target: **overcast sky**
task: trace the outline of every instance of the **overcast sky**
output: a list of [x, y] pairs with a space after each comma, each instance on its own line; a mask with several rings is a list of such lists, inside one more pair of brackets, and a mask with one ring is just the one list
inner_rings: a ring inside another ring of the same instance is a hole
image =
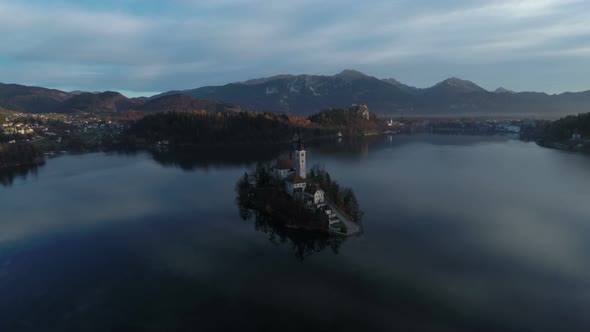
[[522, 1], [492, 0], [363, 0], [289, 0], [273, 1], [251, 0], [79, 0], [44, 0], [10, 1], [0, 0], [0, 82], [92, 91], [117, 90], [131, 96], [170, 90], [222, 84], [285, 73], [296, 74], [334, 74], [344, 69], [355, 69], [380, 78], [395, 78], [410, 85], [426, 87], [452, 76], [471, 80], [487, 89], [494, 89], [499, 86], [515, 90], [557, 92], [590, 90], [590, 1], [568, 0], [526, 0]]

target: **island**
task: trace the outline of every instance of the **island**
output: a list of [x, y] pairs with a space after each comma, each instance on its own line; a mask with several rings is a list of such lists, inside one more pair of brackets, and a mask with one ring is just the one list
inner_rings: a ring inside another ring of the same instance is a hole
[[270, 217], [277, 223], [286, 228], [315, 232], [328, 233], [343, 236], [354, 236], [362, 233], [361, 221], [363, 213], [359, 208], [358, 202], [352, 189], [341, 186], [331, 178], [330, 174], [319, 166], [314, 166], [307, 174], [307, 153], [304, 147], [301, 137], [296, 140], [296, 147], [287, 158], [278, 159], [273, 165], [269, 164], [259, 163], [253, 172], [246, 172], [236, 185], [237, 199], [240, 205], [257, 211]]

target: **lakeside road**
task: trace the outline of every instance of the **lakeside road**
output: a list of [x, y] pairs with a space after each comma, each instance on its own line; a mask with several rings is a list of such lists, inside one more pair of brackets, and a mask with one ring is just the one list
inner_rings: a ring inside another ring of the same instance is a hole
[[46, 139], [48, 137], [40, 137], [36, 139], [28, 142], [26, 143], [32, 144]]
[[[346, 226], [347, 231], [346, 236], [354, 236], [360, 234], [362, 231], [360, 224], [353, 222], [348, 215], [343, 212], [332, 202], [326, 198], [326, 201], [332, 211], [337, 215], [339, 220]], [[337, 233], [340, 234], [342, 233]]]

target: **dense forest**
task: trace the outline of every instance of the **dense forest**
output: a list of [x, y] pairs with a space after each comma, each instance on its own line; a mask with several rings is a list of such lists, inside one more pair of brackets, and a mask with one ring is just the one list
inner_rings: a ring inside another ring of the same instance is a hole
[[590, 113], [585, 113], [583, 114], [573, 115], [565, 117], [550, 123], [546, 126], [544, 132], [545, 138], [557, 141], [569, 140], [575, 132], [586, 138], [590, 137]]
[[371, 132], [375, 132], [383, 129], [383, 123], [370, 112], [368, 120], [358, 112], [348, 109], [330, 109], [305, 119], [300, 117], [274, 113], [242, 112], [211, 112], [203, 111], [158, 113], [146, 116], [132, 124], [126, 133], [130, 145], [150, 144], [161, 141], [168, 141], [172, 145], [195, 145], [259, 143], [270, 143], [287, 142], [291, 140], [294, 134], [299, 132], [308, 138], [323, 136], [334, 136], [339, 132], [348, 135], [361, 135]]
[[378, 119], [374, 113], [368, 113], [368, 119], [366, 118], [360, 113], [351, 109], [329, 109], [313, 115], [308, 118], [311, 123], [316, 124], [324, 128], [328, 128], [339, 131], [343, 134], [348, 136], [353, 135], [362, 135], [366, 133], [379, 131], [384, 129], [384, 123]]
[[259, 163], [256, 168], [255, 172], [251, 175], [257, 179], [255, 186], [250, 185], [248, 179], [249, 175], [247, 174], [236, 183], [235, 189], [238, 194], [237, 201], [240, 206], [258, 211], [271, 217], [277, 226], [310, 231], [328, 232], [328, 220], [325, 214], [318, 213], [305, 208], [301, 201], [295, 200], [288, 195], [284, 190], [282, 182], [271, 175], [272, 171], [269, 165]]
[[291, 140], [296, 132], [300, 131], [308, 136], [317, 136], [335, 134], [301, 118], [279, 114], [246, 112], [224, 113], [192, 112], [167, 112], [147, 116], [131, 125], [126, 134], [130, 143], [150, 143], [167, 140], [172, 145], [196, 145], [260, 143], [272, 143], [287, 142]]
[[[236, 184], [235, 190], [238, 194], [238, 202], [241, 206], [250, 207], [274, 217], [276, 221], [285, 226], [290, 226], [300, 229], [328, 231], [328, 220], [325, 214], [319, 212], [306, 209], [301, 202], [293, 199], [285, 192], [283, 181], [272, 176], [272, 170], [268, 164], [259, 163], [251, 175], [257, 180], [254, 187], [248, 181], [249, 174], [245, 174]], [[316, 185], [323, 189], [328, 199], [344, 212], [355, 222], [360, 222], [363, 215], [352, 188], [342, 186], [336, 181], [332, 179], [329, 173], [319, 166], [313, 166], [307, 178], [307, 182], [310, 187]]]
[[354, 222], [360, 222], [364, 213], [360, 209], [360, 208], [353, 190], [351, 188], [342, 186], [336, 181], [332, 179], [329, 173], [319, 166], [317, 165], [310, 170], [308, 178], [308, 182], [316, 184], [321, 188], [322, 188], [329, 199], [342, 210], [348, 214]]

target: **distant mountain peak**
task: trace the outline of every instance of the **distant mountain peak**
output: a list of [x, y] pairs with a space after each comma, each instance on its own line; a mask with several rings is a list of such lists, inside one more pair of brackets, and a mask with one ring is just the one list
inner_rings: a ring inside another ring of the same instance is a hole
[[361, 72], [354, 70], [346, 69], [339, 73], [332, 76], [314, 75], [308, 75], [304, 74], [300, 75], [283, 74], [267, 77], [263, 77], [249, 80], [242, 82], [231, 83], [233, 84], [258, 85], [274, 81], [283, 80], [303, 80], [321, 78], [338, 78], [349, 81], [351, 80], [373, 78], [373, 77], [365, 74]]
[[187, 90], [165, 92], [148, 98], [128, 98], [115, 91], [92, 92], [74, 91], [70, 93], [57, 90], [11, 84], [0, 84], [0, 108], [16, 111], [43, 113], [51, 112], [64, 113], [81, 112], [108, 113], [134, 111], [142, 112], [207, 110], [218, 112], [246, 110], [267, 111], [306, 116], [322, 110], [334, 108], [345, 108], [352, 104], [364, 104], [380, 115], [415, 115], [442, 114], [446, 115], [469, 114], [521, 114], [531, 112], [542, 114], [558, 114], [573, 113], [590, 107], [590, 91], [579, 93], [565, 93], [558, 95], [548, 95], [544, 93], [515, 92], [502, 88], [495, 89], [496, 93], [486, 90], [470, 81], [452, 77], [426, 89], [408, 86], [393, 78], [380, 79], [355, 70], [348, 69], [333, 75], [279, 75], [217, 86], [208, 86]]
[[69, 94], [74, 95], [78, 95], [88, 93], [95, 94], [99, 94], [103, 92], [104, 91], [88, 91], [76, 90], [72, 90], [74, 91], [70, 91]]
[[403, 85], [403, 83], [402, 83], [397, 80], [393, 78], [385, 78], [383, 79], [382, 80], [382, 81], [395, 85]]
[[451, 77], [437, 84], [429, 89], [438, 89], [442, 88], [449, 89], [449, 88], [457, 92], [463, 92], [461, 93], [470, 92], [486, 92], [487, 90], [470, 81], [461, 79], [456, 77]]
[[296, 77], [298, 76], [287, 74], [283, 74], [279, 75], [275, 75], [275, 76], [252, 79], [239, 83], [238, 84], [254, 85], [263, 84], [270, 81], [284, 79], [291, 79]]
[[493, 91], [496, 93], [500, 93], [501, 95], [501, 93], [514, 94], [515, 92], [511, 90], [506, 89], [502, 87], [500, 87]]
[[370, 76], [363, 73], [359, 71], [348, 69], [346, 69], [341, 72], [333, 76], [336, 76], [334, 77], [351, 78], [369, 78]]
[[465, 80], [455, 77], [451, 77], [441, 82], [441, 84], [445, 84], [455, 86], [474, 85], [476, 84], [470, 81], [466, 80]]

